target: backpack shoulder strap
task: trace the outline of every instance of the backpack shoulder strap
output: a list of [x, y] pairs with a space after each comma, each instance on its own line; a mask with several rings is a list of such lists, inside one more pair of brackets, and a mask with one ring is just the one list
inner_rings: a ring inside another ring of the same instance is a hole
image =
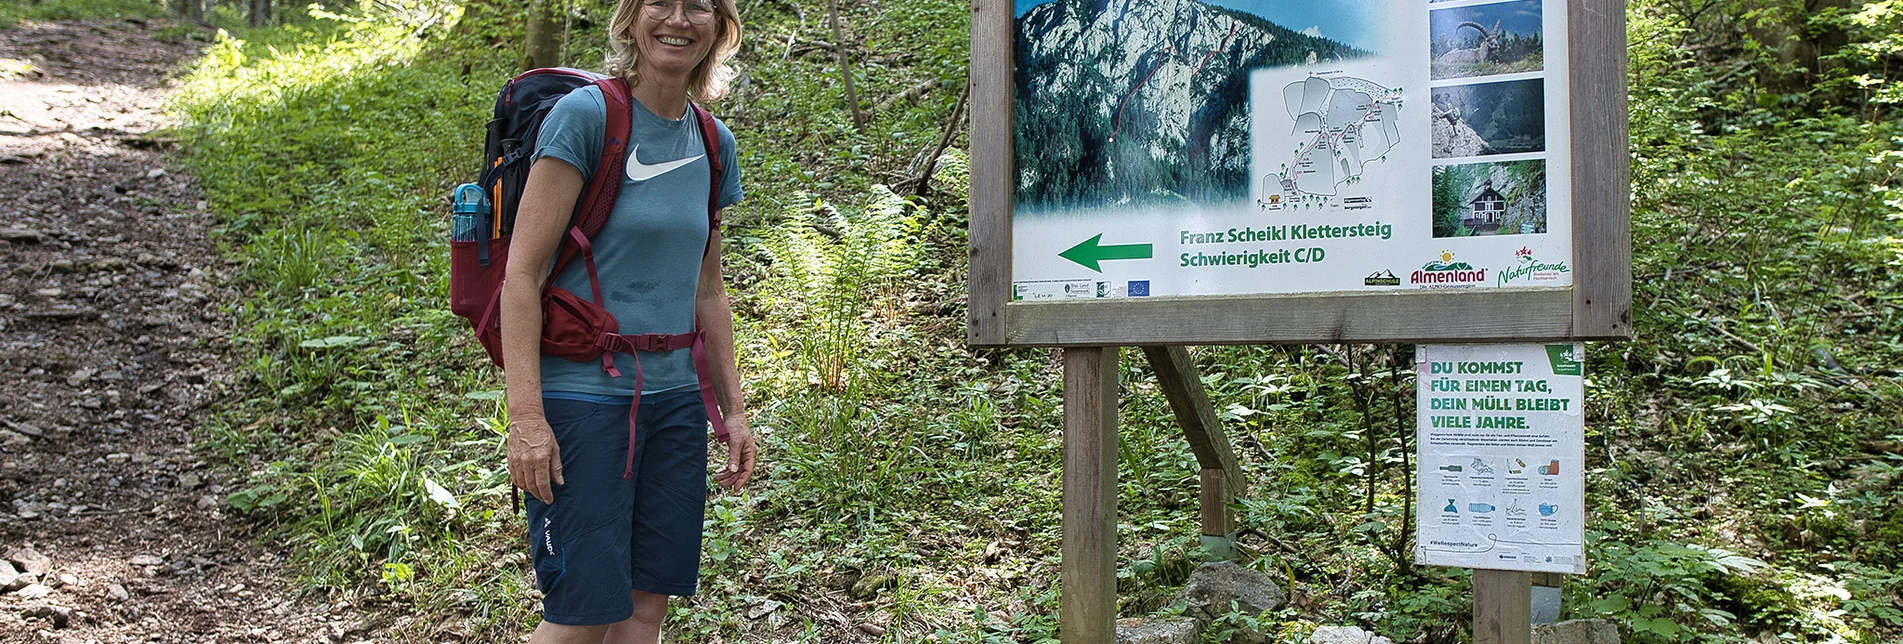
[[718, 126], [714, 116], [690, 100], [689, 105], [698, 124], [710, 166], [710, 187], [708, 204], [709, 230], [717, 230], [721, 222], [718, 204], [718, 200], [723, 182], [723, 160]]
[[[596, 170], [589, 179], [571, 218], [571, 227], [579, 228], [583, 236], [592, 239], [602, 230], [611, 214], [621, 186], [619, 169], [629, 140], [632, 98], [625, 80], [618, 77], [596, 79], [592, 84], [600, 89], [604, 100], [605, 115], [604, 139]], [[550, 275], [559, 274], [581, 249], [564, 243]]]

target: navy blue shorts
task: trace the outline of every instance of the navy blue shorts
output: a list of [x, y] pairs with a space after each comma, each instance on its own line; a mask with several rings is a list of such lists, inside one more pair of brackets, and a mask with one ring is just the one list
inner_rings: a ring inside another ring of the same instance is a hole
[[546, 621], [567, 625], [598, 625], [624, 621], [632, 616], [631, 590], [681, 597], [696, 593], [705, 505], [707, 497], [707, 415], [697, 391], [642, 395], [631, 478], [622, 478], [628, 463], [628, 406], [544, 397], [544, 411], [560, 448], [565, 484], [554, 487], [555, 502], [549, 505], [525, 494], [533, 563]]

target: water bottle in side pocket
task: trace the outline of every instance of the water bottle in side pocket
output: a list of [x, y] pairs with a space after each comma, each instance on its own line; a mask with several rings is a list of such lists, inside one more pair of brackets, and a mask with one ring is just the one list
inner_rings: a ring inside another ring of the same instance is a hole
[[489, 203], [486, 192], [482, 187], [472, 183], [465, 183], [456, 187], [452, 194], [452, 239], [456, 241], [477, 241], [479, 231], [487, 225]]

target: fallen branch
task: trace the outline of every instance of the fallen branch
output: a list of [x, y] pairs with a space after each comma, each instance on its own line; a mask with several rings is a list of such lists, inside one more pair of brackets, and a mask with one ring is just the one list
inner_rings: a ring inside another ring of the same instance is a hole
[[940, 83], [936, 78], [919, 84], [880, 102], [875, 108], [875, 112], [884, 112], [900, 102], [909, 102], [919, 99]]
[[966, 82], [934, 150], [928, 155], [918, 176], [912, 180], [914, 195], [922, 197], [928, 192], [937, 160], [948, 146], [958, 128], [963, 122], [963, 116], [970, 90], [970, 83]]

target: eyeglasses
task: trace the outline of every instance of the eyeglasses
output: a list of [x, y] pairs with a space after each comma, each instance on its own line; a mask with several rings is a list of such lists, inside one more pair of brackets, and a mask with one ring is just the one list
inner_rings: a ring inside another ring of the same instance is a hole
[[675, 15], [677, 6], [681, 7], [680, 12], [689, 23], [696, 25], [703, 25], [709, 22], [716, 13], [712, 5], [702, 0], [650, 0], [644, 4], [645, 13], [651, 20], [664, 21]]

